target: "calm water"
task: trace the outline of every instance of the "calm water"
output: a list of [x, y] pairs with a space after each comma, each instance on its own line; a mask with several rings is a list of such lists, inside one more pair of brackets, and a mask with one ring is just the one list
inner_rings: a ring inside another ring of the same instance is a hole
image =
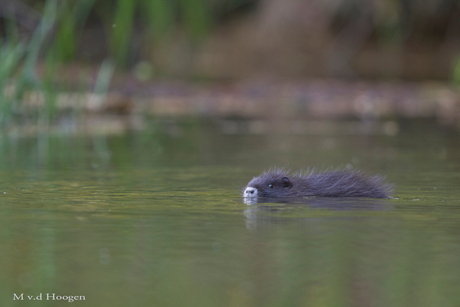
[[[42, 136], [30, 138], [3, 135], [0, 142], [0, 247], [0, 300], [2, 306], [65, 306], [68, 301], [47, 300], [47, 294], [57, 297], [77, 296], [85, 301], [72, 303], [82, 306], [460, 306], [460, 139], [458, 134], [430, 122], [388, 123], [379, 124], [352, 122], [326, 123], [251, 122], [186, 119], [153, 121], [145, 131], [118, 136]], [[246, 205], [240, 197], [241, 190], [252, 177], [274, 165], [295, 169], [309, 167], [354, 167], [373, 173], [385, 174], [396, 185], [395, 200], [314, 200], [307, 203]], [[13, 300], [22, 295], [24, 300]], [[34, 299], [41, 294], [42, 300]]]

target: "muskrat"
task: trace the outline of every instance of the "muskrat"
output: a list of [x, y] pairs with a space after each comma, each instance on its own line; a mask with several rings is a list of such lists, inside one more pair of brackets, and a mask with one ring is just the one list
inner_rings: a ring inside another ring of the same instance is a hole
[[275, 170], [270, 170], [257, 177], [254, 177], [248, 184], [244, 190], [243, 197], [250, 198], [262, 197], [275, 198], [285, 198], [289, 197], [294, 198], [315, 196], [324, 197], [355, 197], [378, 198], [388, 198], [392, 190], [392, 186], [384, 182], [384, 177], [377, 175], [369, 176], [360, 171], [350, 170], [340, 170], [324, 172], [319, 172], [312, 171], [307, 174], [300, 173], [291, 175], [291, 173], [283, 169], [277, 169]]

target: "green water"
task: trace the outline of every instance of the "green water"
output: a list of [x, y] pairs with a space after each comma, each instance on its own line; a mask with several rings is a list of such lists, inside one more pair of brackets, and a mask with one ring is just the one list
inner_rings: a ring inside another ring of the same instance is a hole
[[[427, 121], [399, 123], [399, 133], [386, 134], [363, 123], [319, 124], [309, 130], [251, 130], [251, 122], [185, 119], [155, 121], [143, 131], [114, 136], [41, 135], [36, 137], [2, 136], [0, 143], [0, 306], [65, 306], [69, 301], [46, 300], [48, 295], [77, 297], [86, 300], [72, 303], [81, 306], [460, 306], [460, 134]], [[396, 187], [393, 199], [313, 202], [302, 204], [267, 204], [245, 205], [240, 196], [241, 190], [252, 177], [274, 165], [296, 169], [304, 167], [354, 167], [373, 173], [385, 174]], [[267, 123], [266, 127], [291, 127], [289, 122]]]

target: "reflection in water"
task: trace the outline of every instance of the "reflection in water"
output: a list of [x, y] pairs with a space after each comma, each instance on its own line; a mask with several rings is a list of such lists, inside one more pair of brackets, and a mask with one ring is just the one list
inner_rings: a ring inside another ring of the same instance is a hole
[[[308, 223], [310, 219], [302, 217], [302, 212], [308, 212], [308, 210], [323, 209], [335, 211], [389, 211], [394, 209], [394, 205], [390, 200], [384, 199], [367, 199], [345, 198], [312, 197], [308, 198], [243, 198], [243, 202], [248, 206], [244, 212], [246, 219], [246, 225], [248, 229], [254, 229], [258, 228], [271, 227], [279, 223], [293, 222], [297, 223], [302, 222]], [[327, 216], [323, 218], [331, 218]]]

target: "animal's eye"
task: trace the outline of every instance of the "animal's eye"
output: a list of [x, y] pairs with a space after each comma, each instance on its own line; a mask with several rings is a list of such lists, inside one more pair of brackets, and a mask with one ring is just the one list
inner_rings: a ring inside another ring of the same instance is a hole
[[273, 188], [273, 184], [269, 184], [268, 186], [269, 188]]

